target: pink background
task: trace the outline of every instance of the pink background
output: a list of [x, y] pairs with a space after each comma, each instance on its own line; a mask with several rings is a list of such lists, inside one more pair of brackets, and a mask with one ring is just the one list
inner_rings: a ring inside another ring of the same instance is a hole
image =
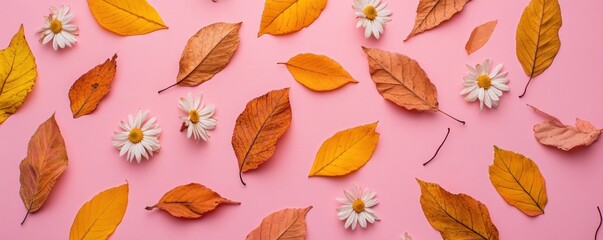
[[[602, 30], [593, 23], [603, 22], [603, 2], [594, 0], [580, 1], [560, 0], [564, 24], [560, 32], [562, 47], [552, 66], [534, 81], [524, 99], [518, 99], [527, 80], [515, 55], [515, 30], [523, 9], [530, 1], [472, 1], [452, 20], [435, 29], [403, 42], [413, 25], [418, 0], [391, 1], [389, 7], [395, 13], [381, 40], [364, 39], [362, 30], [356, 29], [352, 1], [331, 0], [319, 18], [309, 27], [291, 35], [256, 37], [264, 1], [206, 0], [150, 1], [170, 28], [141, 36], [121, 37], [102, 29], [92, 17], [85, 1], [64, 2], [71, 5], [82, 32], [75, 47], [57, 52], [37, 42], [36, 30], [41, 26], [48, 7], [63, 3], [55, 0], [6, 1], [0, 9], [0, 46], [4, 49], [22, 22], [38, 65], [39, 76], [33, 90], [20, 110], [0, 126], [0, 193], [0, 239], [66, 239], [78, 208], [100, 191], [130, 182], [129, 209], [112, 239], [242, 239], [267, 215], [282, 208], [315, 206], [308, 214], [308, 239], [395, 239], [407, 230], [415, 239], [437, 239], [441, 235], [427, 223], [419, 203], [420, 190], [414, 178], [438, 183], [453, 193], [464, 192], [486, 204], [502, 239], [591, 239], [599, 221], [595, 206], [603, 204], [603, 158], [603, 149], [600, 142], [582, 151], [567, 153], [541, 145], [533, 138], [532, 125], [543, 120], [524, 104], [529, 103], [572, 124], [576, 116], [592, 121], [595, 126], [602, 127], [600, 64]], [[230, 143], [235, 121], [248, 101], [271, 90], [291, 87], [292, 126], [279, 142], [275, 155], [259, 169], [245, 174], [246, 188], [238, 180], [236, 159]], [[441, 114], [408, 112], [384, 100], [377, 92], [369, 74], [366, 57], [360, 46], [374, 47], [405, 54], [417, 60], [437, 87], [440, 105], [443, 110], [468, 122], [464, 126]], [[54, 111], [67, 145], [69, 165], [40, 211], [30, 215], [24, 226], [19, 225], [26, 211], [19, 196], [19, 163], [26, 155], [27, 143], [39, 124], [46, 120]], [[177, 87], [160, 94], [156, 91], [175, 82], [180, 54], [188, 38], [202, 27], [218, 21], [242, 22], [240, 47], [225, 70], [197, 88]], [[545, 215], [530, 218], [503, 201], [488, 179], [488, 167], [492, 161], [494, 145], [529, 156], [537, 163], [546, 180], [549, 199]], [[338, 131], [379, 120], [380, 141], [372, 159], [359, 171], [342, 178], [307, 178], [307, 173], [322, 142]], [[126, 162], [111, 145], [111, 137], [119, 122], [140, 109], [150, 109], [163, 129], [160, 152], [153, 158], [140, 164]], [[146, 211], [143, 207], [154, 204], [168, 189], [192, 182], [202, 183], [228, 198], [243, 202], [240, 206], [223, 206], [200, 220], [180, 220], [160, 211]], [[315, 93], [296, 83], [284, 66], [275, 64], [305, 52], [324, 54], [337, 61], [360, 82], [329, 93]], [[487, 58], [505, 65], [504, 70], [509, 72], [511, 91], [502, 97], [499, 109], [479, 111], [479, 103], [466, 103], [460, 95], [466, 64], [475, 64]], [[67, 94], [72, 83], [85, 72], [115, 54], [119, 54], [117, 74], [111, 91], [93, 114], [72, 120]], [[374, 208], [382, 220], [366, 229], [346, 230], [336, 216], [337, 198], [355, 183], [377, 191], [380, 204]], [[218, 126], [208, 143], [191, 141], [180, 131], [178, 99], [189, 92], [203, 93], [205, 102], [217, 105]], [[489, 43], [469, 57], [463, 47], [473, 27], [498, 18], [498, 25]], [[452, 129], [448, 140], [435, 160], [427, 168], [420, 165], [431, 157], [444, 135], [447, 127]]]

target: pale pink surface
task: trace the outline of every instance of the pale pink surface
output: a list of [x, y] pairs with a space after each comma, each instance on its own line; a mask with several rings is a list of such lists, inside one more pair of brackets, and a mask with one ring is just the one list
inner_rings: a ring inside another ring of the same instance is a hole
[[[583, 151], [567, 153], [541, 145], [534, 139], [531, 126], [543, 120], [524, 104], [529, 103], [570, 123], [576, 116], [591, 121], [602, 128], [600, 59], [603, 53], [600, 43], [603, 30], [594, 23], [603, 22], [603, 2], [560, 0], [564, 22], [560, 32], [562, 47], [552, 66], [534, 81], [523, 100], [518, 98], [527, 80], [515, 55], [515, 30], [523, 9], [530, 1], [471, 1], [463, 12], [438, 28], [402, 42], [413, 26], [418, 0], [389, 2], [394, 14], [381, 40], [365, 40], [362, 30], [356, 29], [352, 1], [331, 0], [319, 18], [309, 27], [291, 35], [256, 37], [264, 1], [204, 0], [150, 1], [170, 28], [141, 36], [121, 37], [102, 29], [89, 12], [86, 1], [6, 0], [0, 10], [0, 45], [3, 49], [23, 22], [27, 39], [37, 60], [39, 75], [35, 87], [20, 110], [0, 126], [0, 193], [0, 239], [64, 239], [68, 237], [71, 224], [81, 205], [102, 190], [122, 184], [127, 180], [130, 184], [129, 207], [112, 239], [242, 239], [269, 213], [285, 208], [315, 206], [308, 214], [308, 239], [396, 239], [405, 232], [410, 232], [414, 239], [438, 239], [440, 234], [427, 223], [419, 203], [420, 190], [414, 178], [438, 183], [453, 193], [464, 192], [486, 204], [502, 239], [591, 239], [598, 224], [597, 205], [603, 205], [603, 146], [599, 141]], [[236, 118], [248, 101], [271, 90], [291, 86], [292, 126], [279, 143], [275, 156], [259, 169], [245, 174], [246, 188], [238, 180], [236, 159], [230, 143]], [[369, 75], [366, 57], [360, 46], [373, 47], [403, 53], [417, 60], [437, 87], [440, 105], [443, 110], [468, 122], [465, 127], [441, 114], [408, 112], [384, 100], [377, 92]], [[48, 118], [54, 111], [67, 145], [70, 164], [41, 210], [30, 215], [24, 226], [19, 225], [26, 211], [19, 196], [19, 163], [26, 154], [27, 144], [38, 125]], [[177, 87], [160, 94], [156, 91], [175, 82], [179, 58], [187, 39], [202, 27], [218, 21], [242, 22], [240, 47], [229, 65], [212, 79], [198, 87]], [[506, 203], [493, 188], [488, 177], [488, 167], [492, 161], [494, 145], [532, 157], [546, 179], [549, 201], [544, 215], [530, 218]], [[307, 173], [322, 142], [337, 131], [379, 120], [380, 141], [371, 161], [357, 172], [342, 178], [307, 178]], [[127, 163], [111, 145], [112, 132], [118, 129], [118, 122], [139, 109], [150, 109], [164, 131], [160, 138], [162, 149], [154, 158], [141, 164]], [[243, 202], [240, 206], [226, 205], [198, 220], [180, 220], [160, 211], [146, 211], [143, 207], [154, 204], [168, 189], [192, 182], [202, 183], [230, 199]], [[360, 82], [329, 93], [314, 93], [294, 81], [284, 66], [275, 64], [303, 52], [324, 54], [336, 60]], [[509, 74], [511, 91], [502, 97], [499, 109], [479, 111], [478, 103], [466, 103], [460, 95], [466, 63], [475, 64], [487, 58], [504, 65]], [[72, 120], [67, 94], [73, 82], [92, 67], [115, 54], [119, 54], [117, 73], [112, 90], [93, 114]], [[377, 191], [380, 202], [375, 208], [382, 220], [366, 229], [344, 230], [334, 210], [339, 204], [334, 200], [355, 183]], [[217, 106], [218, 126], [208, 143], [191, 141], [181, 132], [177, 100], [189, 92], [204, 93], [204, 100]], [[71, 4], [81, 33], [74, 48], [57, 52], [37, 42], [36, 31], [41, 25], [50, 5]], [[464, 46], [474, 26], [498, 18], [498, 25], [489, 43], [471, 56], [466, 55]], [[427, 168], [420, 165], [431, 157], [444, 135], [447, 127], [451, 127], [451, 135], [435, 160]]]

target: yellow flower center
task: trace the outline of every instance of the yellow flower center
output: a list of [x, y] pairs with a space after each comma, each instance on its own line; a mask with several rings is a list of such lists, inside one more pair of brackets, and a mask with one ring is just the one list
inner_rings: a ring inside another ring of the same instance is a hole
[[353, 209], [356, 213], [359, 213], [364, 212], [365, 208], [365, 203], [360, 199], [356, 199], [353, 203], [352, 205]]
[[198, 123], [200, 119], [199, 119], [200, 117], [197, 111], [196, 110], [192, 110], [190, 111], [189, 112], [189, 117], [190, 121], [194, 124]]
[[61, 32], [62, 30], [62, 24], [59, 20], [55, 19], [53, 19], [50, 23], [50, 30], [55, 34], [57, 34]]
[[365, 6], [364, 12], [366, 16], [366, 18], [370, 20], [374, 20], [377, 16], [377, 11], [375, 7], [371, 5], [370, 5], [366, 7]]
[[484, 89], [486, 90], [490, 88], [491, 87], [492, 79], [487, 75], [481, 75], [477, 77], [477, 80], [476, 80], [479, 87]]
[[143, 132], [138, 128], [133, 128], [130, 132], [128, 136], [129, 141], [136, 144], [137, 143], [141, 142], [143, 139]]

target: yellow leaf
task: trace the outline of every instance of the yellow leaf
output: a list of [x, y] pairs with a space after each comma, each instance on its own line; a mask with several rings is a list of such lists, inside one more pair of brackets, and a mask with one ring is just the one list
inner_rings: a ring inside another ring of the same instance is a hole
[[427, 219], [432, 226], [441, 233], [442, 238], [446, 240], [474, 240], [478, 239], [493, 240], [499, 240], [499, 235], [498, 230], [491, 220], [487, 207], [480, 202], [465, 194], [452, 194], [439, 186], [438, 184], [426, 182], [416, 179], [421, 188], [421, 193], [420, 202], [424, 213]]
[[348, 83], [357, 83], [357, 81], [338, 63], [329, 57], [322, 55], [317, 55], [309, 53], [297, 55], [285, 63], [279, 63], [286, 65], [288, 70], [299, 83], [312, 90], [317, 91], [329, 91], [339, 88]]
[[113, 233], [122, 220], [127, 208], [129, 187], [127, 183], [120, 186], [103, 191], [95, 196], [81, 207], [76, 216], [70, 230], [70, 240], [106, 239]]
[[313, 165], [308, 176], [340, 176], [345, 175], [357, 170], [369, 161], [376, 147], [380, 134], [375, 131], [377, 126], [378, 122], [353, 128], [338, 132], [324, 142], [318, 151]]
[[282, 35], [298, 31], [314, 22], [319, 16], [324, 7], [326, 6], [327, 0], [266, 0], [262, 16], [258, 37], [267, 33], [273, 35]]
[[33, 87], [37, 76], [37, 69], [35, 59], [31, 51], [25, 38], [23, 25], [21, 25], [18, 32], [14, 35], [8, 47], [0, 51], [0, 55], [3, 59], [0, 63], [0, 125], [9, 117], [18, 110]]
[[561, 9], [557, 0], [532, 0], [525, 9], [519, 22], [516, 33], [516, 52], [518, 59], [529, 79], [526, 85], [523, 93], [520, 97], [525, 95], [528, 86], [532, 79], [545, 71], [552, 63], [560, 48], [561, 44], [558, 33], [562, 25]]
[[167, 29], [167, 27], [158, 13], [146, 0], [88, 0], [89, 7], [92, 14], [98, 23], [104, 28], [114, 33], [125, 36], [146, 34], [161, 29]]
[[544, 209], [547, 203], [548, 199], [546, 191], [545, 181], [537, 165], [530, 159], [520, 154], [505, 150], [494, 146], [494, 162], [489, 168], [490, 179], [495, 188], [507, 203], [517, 208], [528, 216], [536, 216], [544, 213]]

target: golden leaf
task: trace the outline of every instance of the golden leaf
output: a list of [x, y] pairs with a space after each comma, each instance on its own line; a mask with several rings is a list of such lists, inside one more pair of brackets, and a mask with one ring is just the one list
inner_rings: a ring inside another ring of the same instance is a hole
[[524, 10], [518, 25], [516, 33], [516, 54], [527, 76], [529, 76], [529, 80], [521, 97], [525, 95], [528, 86], [532, 79], [545, 71], [552, 63], [560, 48], [561, 44], [558, 33], [562, 23], [561, 9], [557, 0], [532, 0]]
[[222, 197], [217, 193], [202, 185], [197, 183], [190, 183], [190, 184], [179, 186], [169, 191], [161, 198], [157, 204], [144, 208], [147, 210], [151, 210], [155, 208], [158, 208], [166, 211], [173, 216], [185, 218], [200, 218], [204, 213], [212, 211], [220, 204], [233, 204], [240, 205], [240, 202], [232, 201]]
[[35, 83], [37, 76], [37, 69], [35, 59], [25, 38], [23, 25], [21, 25], [18, 31], [13, 37], [8, 47], [0, 51], [0, 55], [3, 59], [0, 63], [0, 125], [9, 117], [16, 112], [23, 103], [26, 97], [32, 89]]
[[88, 2], [89, 8], [96, 21], [105, 29], [117, 34], [126, 36], [147, 34], [148, 33], [163, 29], [167, 29], [167, 27], [158, 13], [146, 0], [87, 0]]
[[278, 140], [290, 127], [292, 116], [289, 98], [289, 88], [271, 91], [266, 94], [252, 100], [247, 104], [245, 110], [238, 116], [234, 130], [232, 140], [232, 145], [238, 160], [239, 169], [239, 175], [243, 184], [242, 173], [256, 168], [267, 160], [274, 154]]
[[308, 176], [340, 176], [345, 175], [357, 170], [369, 161], [376, 147], [380, 134], [375, 131], [377, 126], [378, 122], [344, 130], [337, 133], [325, 141], [319, 149], [312, 167]]
[[452, 194], [439, 186], [438, 184], [426, 182], [416, 179], [421, 188], [421, 193], [420, 202], [424, 213], [427, 219], [432, 226], [441, 233], [442, 238], [448, 240], [461, 240], [474, 239], [499, 240], [499, 234], [497, 229], [492, 222], [487, 207], [480, 202], [465, 194]]
[[312, 205], [304, 209], [284, 209], [273, 213], [264, 218], [259, 226], [247, 235], [246, 240], [277, 240], [281, 239], [302, 240], [306, 239], [307, 227], [305, 217], [312, 207]]
[[476, 27], [472, 32], [469, 39], [466, 44], [465, 48], [468, 55], [469, 55], [478, 50], [486, 44], [490, 38], [495, 29], [497, 24], [497, 19], [483, 24]]
[[358, 83], [339, 63], [328, 57], [323, 55], [317, 55], [309, 53], [297, 55], [285, 63], [278, 63], [281, 64], [285, 64], [290, 73], [292, 74], [296, 81], [308, 88], [315, 91], [329, 91], [339, 88], [348, 83]]
[[77, 214], [71, 227], [69, 240], [75, 240], [107, 239], [115, 230], [122, 220], [125, 214], [128, 202], [128, 198], [129, 188], [128, 183], [120, 186], [103, 191], [95, 196], [81, 207]]
[[77, 80], [74, 83], [70, 89], [69, 95], [71, 110], [73, 114], [73, 118], [77, 118], [81, 116], [94, 112], [101, 100], [109, 93], [114, 76], [116, 72], [116, 61], [117, 55], [115, 54], [110, 61], [108, 58], [103, 64], [98, 65], [83, 75]]
[[370, 73], [371, 77], [375, 83], [378, 91], [384, 98], [408, 110], [425, 111], [438, 111], [464, 124], [465, 122], [457, 119], [439, 109], [437, 98], [437, 90], [424, 71], [415, 60], [408, 57], [402, 54], [390, 52], [378, 49], [374, 49], [362, 47], [367, 55]]
[[55, 183], [68, 166], [68, 159], [64, 140], [53, 114], [50, 118], [40, 125], [29, 141], [27, 156], [20, 162], [20, 196], [27, 210], [27, 213], [21, 224], [23, 224], [29, 213], [38, 211], [46, 201]]
[[411, 32], [404, 41], [405, 41], [416, 35], [439, 26], [441, 23], [446, 21], [453, 17], [457, 13], [464, 9], [464, 5], [471, 0], [420, 0], [416, 11], [417, 15], [416, 14], [415, 24]]
[[520, 154], [505, 150], [494, 146], [494, 162], [489, 168], [490, 179], [495, 188], [507, 203], [517, 208], [528, 216], [536, 216], [544, 213], [544, 209], [547, 203], [548, 199], [546, 192], [545, 180], [536, 164], [530, 159]]
[[266, 0], [264, 9], [262, 15], [258, 37], [267, 33], [273, 35], [281, 35], [299, 31], [303, 28], [308, 26], [316, 20], [326, 5], [327, 0]]

